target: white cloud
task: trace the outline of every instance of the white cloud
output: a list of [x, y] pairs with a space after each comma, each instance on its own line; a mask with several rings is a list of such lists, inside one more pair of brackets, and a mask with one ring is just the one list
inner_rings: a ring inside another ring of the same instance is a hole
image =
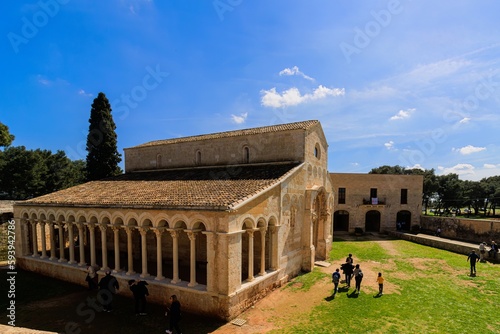
[[85, 92], [85, 90], [81, 89], [78, 92], [78, 94], [86, 97], [90, 97], [94, 95], [93, 94]]
[[494, 165], [496, 164], [486, 164], [486, 162], [483, 166], [484, 168], [489, 169], [500, 168], [500, 164]]
[[468, 155], [474, 153], [476, 153], [487, 149], [484, 147], [475, 147], [471, 145], [467, 145], [467, 146], [460, 148], [452, 148], [452, 151], [457, 152], [458, 152], [463, 155]]
[[423, 167], [419, 164], [415, 164], [414, 166], [409, 166], [405, 168], [408, 169], [421, 169], [419, 170], [425, 171], [425, 168]]
[[468, 123], [471, 119], [472, 118], [466, 117], [465, 117], [459, 121], [459, 124], [464, 124]]
[[311, 81], [315, 81], [315, 79], [311, 77], [308, 76], [302, 72], [301, 72], [297, 66], [293, 66], [290, 70], [290, 68], [286, 68], [278, 73], [281, 76], [285, 75], [288, 76], [297, 75], [302, 77], [306, 79]]
[[390, 118], [390, 120], [399, 120], [409, 118], [412, 112], [413, 113], [416, 109], [414, 108], [410, 108], [406, 110], [401, 110], [395, 115]]
[[52, 84], [53, 83], [49, 80], [40, 75], [37, 76], [37, 81], [41, 84], [45, 86], [48, 86]]
[[239, 115], [240, 116], [232, 114], [231, 117], [232, 121], [237, 124], [241, 124], [245, 122], [247, 118], [248, 114], [247, 112], [243, 113]]
[[345, 89], [333, 88], [328, 88], [321, 85], [312, 92], [314, 93], [301, 94], [298, 88], [294, 87], [284, 91], [283, 93], [277, 93], [275, 86], [269, 90], [261, 90], [262, 97], [261, 104], [266, 107], [278, 108], [298, 105], [304, 103], [325, 98], [328, 96], [341, 96], [345, 95]]
[[394, 147], [394, 142], [392, 141], [390, 141], [384, 144], [384, 145], [388, 150], [392, 150], [396, 149]]
[[469, 164], [458, 164], [456, 165], [448, 168], [440, 166], [438, 166], [438, 170], [442, 171], [442, 175], [446, 175], [452, 173], [456, 174], [460, 176], [467, 175], [474, 175], [475, 173], [475, 168], [473, 165]]

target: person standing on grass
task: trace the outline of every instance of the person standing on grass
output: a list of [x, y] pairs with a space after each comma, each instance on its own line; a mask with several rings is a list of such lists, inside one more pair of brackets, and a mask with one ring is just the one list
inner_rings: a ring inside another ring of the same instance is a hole
[[485, 262], [486, 245], [485, 241], [479, 244], [479, 250], [480, 262]]
[[353, 274], [355, 279], [355, 289], [358, 294], [359, 294], [360, 290], [361, 282], [363, 278], [363, 273], [361, 269], [359, 264], [356, 264]]
[[334, 284], [334, 291], [333, 296], [334, 298], [338, 290], [338, 286], [340, 281], [341, 276], [339, 270], [339, 268], [338, 267], [334, 273], [333, 271], [332, 277], [332, 281]]
[[379, 286], [379, 291], [378, 295], [381, 296], [383, 295], [383, 289], [384, 279], [381, 272], [378, 273], [377, 282]]
[[476, 262], [480, 261], [479, 260], [479, 256], [475, 253], [475, 250], [472, 250], [470, 254], [468, 255], [467, 260], [468, 261], [470, 262], [470, 276], [475, 276], [476, 274]]
[[497, 258], [497, 254], [499, 250], [498, 246], [495, 241], [491, 241], [491, 249], [489, 251], [489, 257], [496, 259]]

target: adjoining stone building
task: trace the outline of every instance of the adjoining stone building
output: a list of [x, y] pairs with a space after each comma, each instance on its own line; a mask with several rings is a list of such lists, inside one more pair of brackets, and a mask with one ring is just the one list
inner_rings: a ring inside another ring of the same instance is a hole
[[327, 142], [319, 121], [306, 121], [294, 123], [149, 142], [125, 150], [125, 175], [87, 183], [15, 204], [17, 266], [22, 268], [84, 285], [85, 269], [89, 265], [100, 268], [100, 274], [111, 268], [123, 288], [121, 293], [130, 294], [125, 283], [132, 278], [143, 278], [149, 282], [150, 300], [164, 304], [170, 294], [178, 294], [185, 310], [226, 319], [233, 318], [256, 301], [300, 272], [313, 270], [315, 260], [325, 260], [331, 248], [333, 199], [331, 180], [327, 170]]
[[334, 189], [334, 195], [335, 199], [333, 217], [334, 232], [355, 232], [355, 228], [360, 228], [365, 232], [375, 232], [394, 231], [398, 229], [409, 231], [413, 225], [420, 225], [420, 218], [422, 207], [423, 175], [364, 174], [350, 173], [331, 173], [330, 175]]

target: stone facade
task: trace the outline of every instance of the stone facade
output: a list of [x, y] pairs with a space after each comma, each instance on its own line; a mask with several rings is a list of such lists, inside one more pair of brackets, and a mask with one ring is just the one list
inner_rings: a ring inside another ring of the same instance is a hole
[[334, 189], [335, 200], [333, 218], [334, 231], [354, 232], [356, 228], [360, 228], [365, 232], [375, 232], [394, 231], [398, 229], [398, 223], [401, 230], [410, 230], [412, 225], [419, 225], [422, 206], [423, 176], [419, 175], [362, 174], [348, 173], [331, 173], [330, 175]]
[[105, 270], [111, 269], [123, 288], [120, 293], [130, 295], [125, 283], [130, 279], [139, 278], [149, 281], [150, 301], [165, 303], [169, 295], [177, 293], [185, 310], [230, 320], [271, 291], [302, 271], [312, 271], [315, 260], [325, 260], [331, 248], [333, 199], [331, 182], [327, 169], [327, 142], [318, 120], [151, 142], [125, 149], [125, 174], [112, 178], [91, 182], [15, 204], [17, 263], [19, 267], [84, 285], [85, 269], [89, 264], [98, 268], [101, 276]]

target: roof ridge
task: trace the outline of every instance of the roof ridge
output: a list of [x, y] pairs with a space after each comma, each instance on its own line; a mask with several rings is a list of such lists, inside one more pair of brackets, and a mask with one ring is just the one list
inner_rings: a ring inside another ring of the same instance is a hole
[[307, 130], [314, 125], [318, 124], [319, 120], [306, 120], [308, 121], [303, 121], [273, 125], [251, 128], [218, 132], [206, 134], [183, 137], [159, 140], [151, 141], [130, 148], [144, 147], [168, 144], [214, 139], [240, 136], [252, 134], [257, 134], [273, 132], [277, 132], [291, 130], [298, 130], [300, 129]]

